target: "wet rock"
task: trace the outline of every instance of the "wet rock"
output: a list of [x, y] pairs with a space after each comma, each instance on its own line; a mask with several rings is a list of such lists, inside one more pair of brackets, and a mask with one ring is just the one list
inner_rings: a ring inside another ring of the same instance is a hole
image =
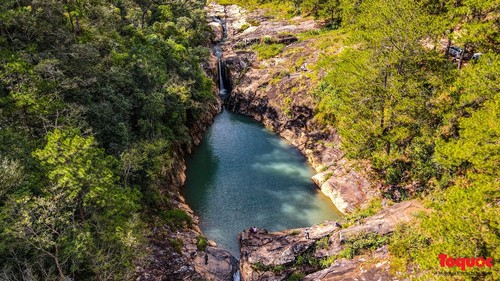
[[212, 32], [214, 36], [213, 37], [212, 42], [214, 42], [214, 43], [222, 41], [223, 37], [223, 28], [220, 22], [210, 22], [209, 25], [212, 29], [213, 32]]

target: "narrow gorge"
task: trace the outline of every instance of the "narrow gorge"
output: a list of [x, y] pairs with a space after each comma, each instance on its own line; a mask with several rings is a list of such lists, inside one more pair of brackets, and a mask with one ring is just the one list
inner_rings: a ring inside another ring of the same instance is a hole
[[465, 280], [500, 281], [500, 87], [500, 5], [496, 1], [330, 0], [64, 0], [5, 0], [0, 7], [0, 280], [61, 280], [210, 281]]
[[[262, 274], [254, 270], [248, 263], [251, 258], [259, 264], [263, 259], [253, 257], [261, 250], [249, 249], [239, 232], [256, 226], [255, 240], [262, 231], [285, 231], [277, 236], [286, 236], [292, 233], [302, 242], [305, 227], [312, 227], [315, 239], [309, 240], [309, 246], [299, 247], [297, 251], [286, 254], [287, 263], [296, 259], [297, 255], [305, 251], [318, 239], [331, 235], [336, 230], [334, 222], [340, 219], [343, 214], [361, 206], [376, 194], [361, 171], [353, 168], [338, 148], [338, 139], [333, 129], [319, 125], [313, 118], [313, 105], [303, 92], [294, 98], [289, 110], [282, 106], [288, 91], [295, 85], [309, 81], [300, 68], [297, 73], [287, 75], [274, 87], [268, 89], [268, 84], [280, 70], [279, 61], [258, 61], [255, 51], [241, 50], [242, 43], [250, 45], [269, 40], [287, 45], [300, 44], [294, 34], [318, 29], [318, 23], [310, 20], [296, 19], [296, 23], [267, 21], [259, 12], [252, 14], [235, 5], [224, 6], [211, 3], [208, 7], [210, 23], [214, 33], [212, 59], [209, 64], [219, 90], [219, 96], [222, 102], [221, 110], [199, 144], [187, 158], [186, 180], [181, 192], [189, 207], [183, 206], [191, 212], [192, 207], [198, 225], [211, 246], [205, 251], [209, 253], [220, 247], [242, 260], [243, 280], [262, 280]], [[204, 256], [193, 249], [194, 261], [207, 272], [214, 262], [219, 263], [211, 254], [203, 266]], [[265, 256], [284, 255], [283, 249], [296, 246], [290, 241], [270, 252]], [[241, 27], [253, 18], [259, 19], [259, 26], [242, 31]], [[227, 280], [241, 274], [226, 266], [231, 272], [212, 280]], [[291, 274], [288, 270], [272, 278], [280, 280]], [[260, 63], [270, 64], [263, 68]], [[317, 236], [318, 231], [324, 235]]]

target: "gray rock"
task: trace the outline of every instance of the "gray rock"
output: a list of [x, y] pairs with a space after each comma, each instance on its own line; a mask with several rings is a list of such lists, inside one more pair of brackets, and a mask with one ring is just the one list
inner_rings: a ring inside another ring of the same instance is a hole
[[[296, 229], [270, 233], [262, 229], [253, 234], [249, 229], [239, 234], [240, 252], [241, 257], [240, 266], [242, 280], [284, 280], [295, 270], [290, 267], [299, 256], [306, 253], [317, 258], [332, 256], [339, 254], [345, 246], [341, 241], [353, 236], [363, 233], [376, 233], [383, 235], [393, 232], [397, 224], [410, 221], [416, 213], [425, 210], [418, 201], [406, 201], [386, 208], [377, 214], [361, 221], [359, 225], [355, 225], [345, 228], [339, 228], [335, 222], [331, 221], [309, 227], [310, 239], [306, 239], [304, 235], [305, 228]], [[327, 269], [314, 273], [310, 271], [305, 280], [391, 280], [390, 276], [386, 270], [389, 266], [387, 248], [382, 247], [371, 255], [357, 257], [352, 260], [339, 259]], [[317, 241], [327, 236], [328, 242], [321, 247], [312, 247]], [[280, 265], [280, 272], [273, 269]], [[371, 279], [368, 277], [373, 275], [375, 279]], [[305, 272], [312, 269], [305, 268]]]

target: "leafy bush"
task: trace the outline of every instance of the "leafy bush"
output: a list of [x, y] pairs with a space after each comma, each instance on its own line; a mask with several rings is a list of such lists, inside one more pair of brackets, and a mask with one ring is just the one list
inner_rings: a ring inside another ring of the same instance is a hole
[[250, 26], [250, 25], [246, 23], [244, 24], [240, 27], [239, 32], [242, 32], [249, 28]]
[[320, 263], [321, 268], [327, 268], [331, 266], [337, 259], [337, 256], [335, 255], [333, 256], [329, 256], [325, 258], [321, 259], [319, 263]]
[[382, 204], [380, 199], [379, 198], [375, 198], [370, 201], [367, 206], [361, 209], [356, 209], [353, 213], [346, 215], [343, 219], [345, 222], [344, 227], [354, 224], [357, 221], [362, 219], [373, 215], [380, 211], [382, 208]]
[[279, 44], [273, 43], [269, 44], [261, 43], [262, 44], [257, 44], [252, 46], [252, 50], [254, 50], [257, 54], [258, 59], [261, 60], [268, 59], [277, 55], [282, 51], [285, 46], [284, 44]]
[[208, 241], [205, 237], [201, 236], [198, 236], [196, 246], [197, 244], [197, 249], [200, 251], [205, 251], [208, 245]]
[[184, 210], [178, 209], [172, 209], [174, 210], [165, 211], [161, 213], [161, 216], [170, 226], [178, 228], [183, 228], [185, 225], [190, 226], [192, 223], [192, 219]]
[[345, 247], [342, 251], [338, 256], [344, 258], [351, 259], [355, 256], [361, 254], [365, 250], [374, 250], [387, 243], [388, 243], [389, 239], [387, 236], [382, 236], [375, 233], [363, 233], [348, 239], [344, 242]]
[[305, 276], [305, 274], [303, 272], [299, 271], [295, 271], [285, 280], [290, 281], [297, 281], [302, 280]]
[[258, 20], [254, 19], [247, 19], [246, 21], [252, 26], [259, 26], [260, 24], [260, 23]]
[[316, 244], [315, 244], [317, 248], [322, 249], [327, 249], [329, 244], [329, 236], [326, 236], [316, 241]]
[[175, 238], [169, 240], [170, 245], [173, 247], [176, 252], [180, 254], [182, 252], [183, 242], [181, 239]]

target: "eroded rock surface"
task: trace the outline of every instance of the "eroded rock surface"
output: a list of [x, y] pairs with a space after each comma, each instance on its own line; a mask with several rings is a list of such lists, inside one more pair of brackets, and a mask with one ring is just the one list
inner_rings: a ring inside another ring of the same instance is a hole
[[270, 233], [263, 229], [259, 229], [254, 233], [251, 228], [239, 234], [239, 238], [241, 259], [240, 268], [243, 280], [287, 280], [293, 273], [298, 271], [309, 274], [303, 280], [391, 280], [387, 270], [389, 266], [387, 248], [383, 247], [368, 255], [358, 256], [351, 260], [339, 259], [327, 268], [318, 271], [316, 267], [311, 267], [298, 261], [306, 256], [317, 260], [338, 255], [346, 247], [344, 243], [346, 240], [363, 234], [374, 233], [381, 235], [386, 235], [394, 231], [397, 224], [410, 221], [416, 213], [425, 210], [419, 202], [413, 200], [392, 205], [373, 216], [366, 218], [358, 224], [342, 229], [336, 222], [327, 222], [309, 227], [309, 240], [305, 236], [305, 228], [296, 229]]
[[322, 281], [353, 280], [361, 280], [380, 281], [397, 280], [390, 275], [390, 267], [387, 246], [384, 246], [369, 254], [356, 257], [350, 260], [344, 259], [337, 260], [328, 268], [305, 276], [302, 280], [305, 281]]
[[[224, 61], [229, 69], [232, 82], [232, 92], [226, 103], [228, 109], [251, 117], [288, 140], [304, 154], [318, 173], [313, 179], [325, 195], [329, 196], [340, 211], [347, 213], [362, 205], [378, 194], [378, 189], [367, 180], [368, 166], [355, 168], [353, 163], [344, 158], [344, 153], [339, 148], [340, 140], [334, 128], [319, 124], [314, 118], [315, 103], [310, 92], [316, 85], [317, 81], [310, 78], [311, 66], [315, 65], [323, 51], [309, 40], [300, 41], [297, 36], [301, 33], [317, 30], [322, 26], [318, 22], [298, 17], [286, 20], [271, 19], [260, 10], [249, 12], [236, 5], [221, 6], [213, 3], [208, 6], [209, 16], [226, 21], [227, 37], [222, 46], [224, 53]], [[281, 55], [259, 61], [250, 46], [264, 42], [266, 44], [277, 43], [285, 45]]]

